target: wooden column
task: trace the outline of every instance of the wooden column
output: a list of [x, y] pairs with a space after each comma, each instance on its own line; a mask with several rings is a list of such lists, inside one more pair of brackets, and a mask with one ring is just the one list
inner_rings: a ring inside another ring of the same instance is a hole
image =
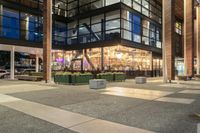
[[175, 28], [174, 24], [175, 18], [174, 12], [175, 14], [175, 0], [163, 0], [163, 70], [164, 82], [167, 82], [168, 79], [171, 83], [171, 80], [174, 80], [175, 76], [175, 56], [175, 49], [174, 51], [175, 43], [174, 39], [175, 33]]
[[2, 30], [3, 20], [3, 16], [2, 18], [3, 14], [3, 5], [0, 5], [0, 26], [1, 24], [0, 29], [0, 35], [2, 34]]
[[197, 52], [196, 50], [197, 54], [197, 74], [200, 74], [200, 7], [198, 7], [200, 6], [196, 7], [196, 31], [197, 29], [196, 34], [196, 44]]
[[104, 48], [102, 46], [101, 51], [101, 70], [103, 73], [104, 69]]
[[185, 75], [188, 76], [193, 76], [194, 72], [194, 0], [184, 0], [184, 62], [185, 66], [184, 71], [185, 69]]
[[43, 15], [43, 65], [44, 79], [46, 83], [52, 82], [51, 81], [51, 56], [52, 40], [52, 0], [44, 0]]

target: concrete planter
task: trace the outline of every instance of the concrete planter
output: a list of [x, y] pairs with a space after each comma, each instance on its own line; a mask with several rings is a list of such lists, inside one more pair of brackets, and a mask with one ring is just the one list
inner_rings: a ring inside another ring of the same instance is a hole
[[102, 89], [106, 88], [106, 83], [108, 82], [104, 79], [93, 79], [89, 81], [89, 82], [90, 89]]
[[147, 78], [145, 77], [136, 77], [135, 79], [135, 83], [138, 84], [146, 84], [147, 82]]

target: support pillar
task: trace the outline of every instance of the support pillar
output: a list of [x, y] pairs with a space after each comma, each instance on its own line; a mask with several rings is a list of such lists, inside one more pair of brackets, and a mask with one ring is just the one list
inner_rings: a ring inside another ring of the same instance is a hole
[[197, 73], [199, 76], [200, 72], [200, 7], [198, 7], [200, 6], [196, 7], [196, 20], [197, 18], [196, 24], [196, 28], [197, 30], [196, 35], [196, 39], [197, 53]]
[[12, 80], [16, 79], [14, 78], [15, 76], [15, 47], [13, 46], [11, 46], [11, 50], [10, 53], [11, 51], [10, 56], [10, 79]]
[[184, 62], [185, 66], [184, 68], [184, 72], [186, 76], [193, 76], [194, 74], [194, 0], [184, 0]]
[[51, 81], [51, 56], [52, 40], [52, 0], [44, 0], [44, 4], [43, 7], [44, 5], [43, 16], [43, 61], [44, 79], [46, 83], [50, 83]]
[[65, 55], [65, 51], [63, 49], [63, 69], [65, 69], [66, 65]]
[[2, 34], [2, 28], [3, 20], [2, 22], [3, 18], [2, 20], [3, 16], [2, 18], [3, 14], [3, 5], [0, 4], [0, 26], [1, 24], [0, 29], [0, 34]]
[[101, 51], [101, 71], [104, 71], [104, 48], [102, 46]]
[[35, 71], [38, 72], [39, 72], [39, 59], [38, 55], [36, 55], [35, 66]]
[[163, 81], [166, 83], [168, 81], [170, 82], [175, 79], [175, 53], [174, 48], [175, 44], [174, 37], [175, 28], [174, 24], [175, 18], [175, 0], [163, 0], [163, 47], [162, 45], [163, 51]]
[[151, 77], [155, 77], [154, 76], [153, 72], [154, 74], [153, 69], [153, 52], [151, 52], [150, 59], [150, 67], [151, 73]]

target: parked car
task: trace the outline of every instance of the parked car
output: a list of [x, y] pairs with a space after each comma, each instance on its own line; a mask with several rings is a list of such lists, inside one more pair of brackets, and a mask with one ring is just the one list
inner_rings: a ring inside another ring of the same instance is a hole
[[9, 74], [9, 72], [5, 70], [1, 69], [0, 70], [0, 79], [2, 79], [8, 76]]

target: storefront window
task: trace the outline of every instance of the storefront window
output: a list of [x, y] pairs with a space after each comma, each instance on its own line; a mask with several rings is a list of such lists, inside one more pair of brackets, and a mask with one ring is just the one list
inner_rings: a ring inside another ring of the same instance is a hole
[[[122, 46], [113, 46], [109, 47], [104, 47], [103, 49], [104, 63], [103, 61], [105, 71], [125, 71], [123, 70], [130, 71], [147, 71], [152, 69], [151, 65], [151, 60], [152, 56], [150, 52], [133, 48], [130, 48]], [[91, 48], [93, 49], [89, 49], [77, 51], [70, 51], [66, 52], [64, 56], [57, 56], [57, 61], [55, 57], [54, 61], [58, 63], [58, 61], [62, 61], [65, 62], [65, 66], [69, 69], [76, 70], [80, 69], [80, 66], [83, 66], [83, 70], [88, 71], [90, 71], [94, 69], [92, 67], [93, 65], [95, 70], [101, 69], [101, 55], [102, 49], [100, 48]], [[82, 59], [82, 63], [81, 65], [81, 61]]]

